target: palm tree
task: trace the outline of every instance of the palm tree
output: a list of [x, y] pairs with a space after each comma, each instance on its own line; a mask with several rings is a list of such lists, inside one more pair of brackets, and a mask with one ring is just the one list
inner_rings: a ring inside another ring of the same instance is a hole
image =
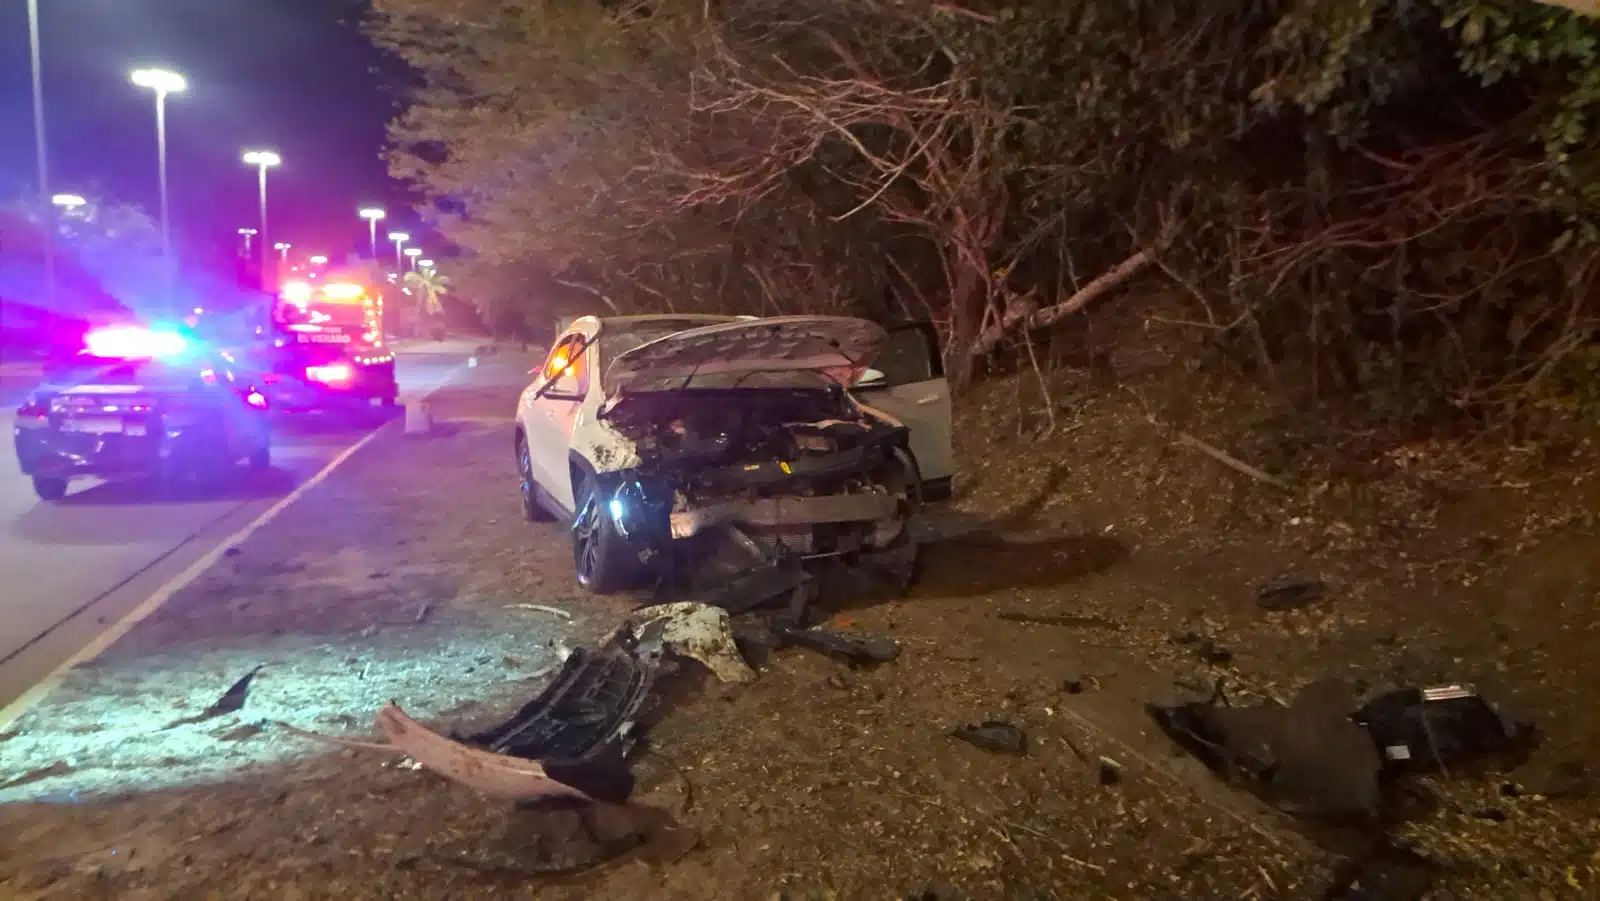
[[409, 294], [415, 298], [416, 310], [419, 320], [443, 313], [441, 297], [449, 291], [449, 280], [432, 269], [408, 272], [404, 277], [404, 285]]

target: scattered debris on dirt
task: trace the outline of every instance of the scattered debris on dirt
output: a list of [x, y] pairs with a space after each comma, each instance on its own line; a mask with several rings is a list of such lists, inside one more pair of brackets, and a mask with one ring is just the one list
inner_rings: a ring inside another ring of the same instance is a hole
[[1438, 866], [1413, 852], [1385, 843], [1375, 853], [1359, 859], [1346, 862], [1336, 873], [1333, 883], [1321, 897], [1320, 901], [1424, 901], [1433, 887]]
[[1028, 754], [1028, 740], [1026, 732], [1019, 727], [1007, 722], [995, 720], [987, 720], [980, 723], [960, 726], [951, 731], [951, 736], [988, 751], [1024, 756]]
[[1340, 682], [1329, 680], [1310, 684], [1287, 706], [1272, 702], [1246, 707], [1230, 707], [1210, 701], [1167, 707], [1152, 704], [1148, 710], [1164, 732], [1228, 780], [1243, 776], [1261, 788], [1270, 801], [1299, 816], [1335, 819], [1350, 817], [1376, 819], [1379, 814], [1379, 777], [1382, 761], [1370, 735], [1349, 717], [1357, 705], [1350, 687]]
[[1378, 822], [1400, 810], [1402, 798], [1384, 794], [1397, 775], [1445, 770], [1471, 759], [1506, 750], [1532, 734], [1529, 728], [1505, 716], [1470, 689], [1457, 685], [1386, 692], [1358, 707], [1352, 687], [1341, 680], [1325, 679], [1308, 684], [1288, 706], [1273, 701], [1246, 707], [1226, 706], [1216, 700], [1146, 708], [1164, 732], [1228, 780], [1242, 776], [1270, 802], [1297, 816], [1341, 822]]
[[1125, 626], [1107, 618], [1098, 616], [1061, 614], [1034, 614], [1012, 611], [1004, 611], [995, 615], [1001, 620], [1020, 623], [1080, 628], [1091, 628], [1121, 631]]
[[1276, 612], [1301, 608], [1322, 600], [1326, 593], [1327, 585], [1323, 580], [1292, 575], [1285, 575], [1261, 585], [1257, 592], [1257, 601], [1261, 608], [1268, 611]]
[[267, 664], [258, 664], [247, 672], [235, 682], [213, 703], [197, 714], [174, 721], [164, 728], [169, 729], [196, 724], [242, 710], [247, 701], [250, 687], [255, 677]]
[[787, 643], [810, 649], [853, 665], [867, 665], [891, 662], [898, 658], [901, 646], [891, 640], [859, 632], [849, 632], [821, 629], [783, 629], [780, 634]]

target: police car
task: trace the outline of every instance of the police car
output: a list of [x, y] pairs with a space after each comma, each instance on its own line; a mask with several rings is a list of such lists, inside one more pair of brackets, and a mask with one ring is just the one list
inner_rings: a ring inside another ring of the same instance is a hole
[[105, 478], [156, 477], [168, 484], [193, 484], [224, 475], [242, 465], [259, 471], [270, 466], [271, 442], [266, 396], [238, 374], [231, 358], [178, 331], [131, 325], [116, 325], [89, 331], [77, 352], [57, 356], [46, 364], [44, 382], [17, 411], [13, 441], [20, 467], [42, 500], [55, 502], [66, 496], [71, 480], [84, 475]]

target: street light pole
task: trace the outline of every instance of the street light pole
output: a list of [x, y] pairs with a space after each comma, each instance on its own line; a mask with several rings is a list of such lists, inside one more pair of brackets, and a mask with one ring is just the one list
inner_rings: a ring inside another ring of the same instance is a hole
[[406, 264], [404, 254], [404, 245], [410, 238], [409, 234], [401, 232], [388, 232], [388, 238], [395, 243], [395, 247], [397, 266], [397, 271], [404, 271]]
[[251, 228], [240, 228], [237, 233], [244, 238], [244, 254], [247, 260], [253, 259], [252, 246], [252, 239], [258, 233], [257, 229]]
[[54, 211], [50, 203], [51, 193], [47, 149], [46, 125], [44, 115], [42, 81], [42, 59], [39, 24], [38, 0], [27, 0], [35, 142], [38, 185], [41, 211], [50, 226], [49, 233], [44, 244], [44, 256], [46, 283], [46, 294], [50, 307], [54, 311], [57, 287], [54, 245], [56, 234]]
[[267, 177], [268, 169], [281, 163], [281, 157], [274, 151], [251, 151], [243, 153], [242, 162], [257, 167], [258, 173], [259, 230], [261, 238], [261, 270], [260, 274], [262, 290], [268, 292], [272, 291], [271, 266], [269, 249], [270, 243], [268, 227]]
[[362, 218], [367, 220], [369, 225], [369, 236], [371, 255], [375, 265], [378, 257], [377, 232], [377, 223], [386, 217], [386, 211], [378, 207], [366, 207], [359, 210], [358, 215]]
[[169, 94], [183, 92], [187, 86], [186, 81], [182, 75], [162, 69], [142, 69], [132, 72], [131, 79], [135, 85], [152, 90], [155, 95], [155, 107], [158, 148], [159, 204], [163, 251], [168, 283], [168, 304], [176, 303], [176, 266], [172, 247], [168, 182], [166, 138], [166, 100]]

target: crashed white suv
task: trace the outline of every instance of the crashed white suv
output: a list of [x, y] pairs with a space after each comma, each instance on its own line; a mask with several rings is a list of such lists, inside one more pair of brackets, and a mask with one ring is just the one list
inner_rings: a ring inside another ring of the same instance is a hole
[[687, 316], [579, 317], [553, 343], [547, 360], [521, 395], [515, 419], [515, 447], [524, 513], [530, 519], [556, 518], [571, 524], [577, 579], [587, 589], [601, 594], [636, 586], [657, 566], [709, 553], [708, 542], [731, 542], [770, 562], [829, 558], [860, 559], [910, 546], [909, 519], [921, 502], [948, 496], [953, 472], [951, 406], [935, 334], [923, 324], [890, 330], [856, 318]]

